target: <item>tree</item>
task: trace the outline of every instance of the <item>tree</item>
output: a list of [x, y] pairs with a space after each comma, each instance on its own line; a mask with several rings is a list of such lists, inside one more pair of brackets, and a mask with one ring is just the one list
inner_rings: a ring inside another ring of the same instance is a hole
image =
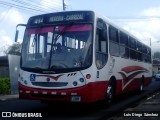
[[6, 54], [19, 55], [20, 55], [21, 51], [21, 44], [19, 43], [14, 43], [13, 45], [9, 46], [9, 48], [5, 51], [3, 52]]
[[160, 59], [160, 51], [159, 53], [158, 51], [153, 54], [153, 59], [157, 59], [156, 58]]

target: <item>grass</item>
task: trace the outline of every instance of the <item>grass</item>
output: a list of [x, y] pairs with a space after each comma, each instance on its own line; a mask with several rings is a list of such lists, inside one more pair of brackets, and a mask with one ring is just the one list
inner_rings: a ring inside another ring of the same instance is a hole
[[10, 92], [10, 81], [9, 77], [4, 77], [6, 78], [0, 78], [0, 94], [9, 94]]

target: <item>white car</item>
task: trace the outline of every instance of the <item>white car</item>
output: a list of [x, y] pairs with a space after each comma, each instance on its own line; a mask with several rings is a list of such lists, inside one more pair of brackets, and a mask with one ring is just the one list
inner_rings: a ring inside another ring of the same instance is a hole
[[160, 80], [160, 72], [159, 72], [155, 74], [155, 80]]

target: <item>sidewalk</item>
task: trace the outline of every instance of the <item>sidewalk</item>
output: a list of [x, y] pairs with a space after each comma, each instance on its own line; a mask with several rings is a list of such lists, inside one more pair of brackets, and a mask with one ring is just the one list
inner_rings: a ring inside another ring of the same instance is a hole
[[18, 99], [19, 97], [19, 95], [18, 94], [14, 94], [12, 95], [0, 95], [0, 101], [4, 101], [9, 100]]
[[108, 119], [109, 120], [136, 120], [134, 119], [143, 120], [160, 120], [160, 91], [157, 92], [153, 94], [154, 95], [148, 97], [148, 98], [143, 101], [140, 101], [142, 102], [138, 105], [134, 107], [129, 108], [123, 111], [117, 115]]

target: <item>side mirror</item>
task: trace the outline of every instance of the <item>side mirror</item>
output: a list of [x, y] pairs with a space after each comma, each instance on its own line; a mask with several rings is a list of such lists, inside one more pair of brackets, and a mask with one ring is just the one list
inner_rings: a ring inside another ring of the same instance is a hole
[[17, 42], [18, 38], [19, 30], [16, 30], [15, 38], [15, 42]]
[[15, 42], [17, 42], [18, 38], [19, 30], [17, 30], [18, 27], [21, 26], [26, 27], [26, 24], [19, 24], [16, 26], [16, 31], [15, 38]]

